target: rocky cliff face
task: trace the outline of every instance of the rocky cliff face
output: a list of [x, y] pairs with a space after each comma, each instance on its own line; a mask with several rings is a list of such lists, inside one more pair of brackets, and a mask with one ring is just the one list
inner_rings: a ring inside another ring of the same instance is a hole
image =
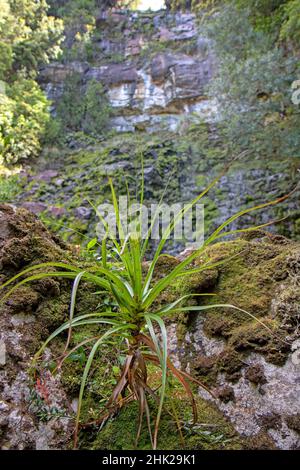
[[69, 75], [75, 72], [81, 76], [83, 89], [91, 79], [102, 83], [105, 87], [115, 115], [111, 122], [111, 126], [118, 131], [124, 132], [144, 129], [151, 132], [166, 129], [176, 130], [184, 115], [194, 113], [206, 121], [213, 119], [215, 111], [214, 103], [205, 97], [205, 87], [212, 76], [216, 65], [211, 45], [206, 38], [202, 37], [193, 14], [144, 13], [130, 13], [121, 11], [116, 13], [104, 13], [97, 19], [93, 42], [93, 58], [90, 63], [86, 62], [71, 61], [65, 64], [53, 63], [42, 71], [40, 78], [50, 99], [57, 103], [63, 91], [64, 82]]
[[[245, 314], [228, 309], [214, 309], [205, 315], [190, 311], [166, 320], [169, 332], [169, 351], [176, 365], [192, 373], [214, 393], [215, 398], [201, 392], [196, 400], [200, 421], [194, 426], [190, 420], [191, 412], [189, 401], [178, 384], [173, 384], [172, 401], [182, 419], [186, 449], [297, 449], [300, 445], [299, 405], [300, 253], [299, 245], [281, 237], [273, 237], [258, 231], [251, 240], [242, 239], [212, 246], [206, 256], [212, 261], [235, 257], [222, 266], [194, 275], [188, 282], [184, 279], [176, 283], [163, 293], [159, 303], [171, 302], [186, 294], [211, 292], [218, 295], [210, 300], [214, 303], [229, 303], [246, 309], [256, 316], [265, 326]], [[58, 374], [55, 367], [64, 350], [65, 338], [61, 337], [49, 345], [41, 364], [33, 369], [32, 358], [42, 343], [55, 329], [68, 319], [71, 288], [69, 280], [45, 278], [23, 285], [0, 305], [0, 449], [65, 449], [71, 447], [75, 413], [81, 378], [87, 356], [80, 350], [66, 361]], [[47, 230], [35, 216], [23, 209], [19, 210], [7, 205], [0, 208], [0, 284], [20, 271], [40, 262], [54, 261], [69, 262], [87, 266], [91, 261], [77, 259], [78, 255]], [[80, 435], [81, 448], [122, 450], [133, 448], [138, 424], [135, 405], [121, 410], [116, 419], [109, 420], [100, 433], [98, 427], [87, 427]], [[109, 397], [114, 379], [114, 358], [121, 353], [108, 347], [97, 356], [97, 365], [90, 374], [85, 394], [82, 419], [85, 424], [99, 414], [104, 399]], [[77, 297], [76, 315], [88, 314], [107, 302], [107, 296], [95, 295], [91, 287], [82, 282]], [[164, 413], [159, 443], [161, 449], [183, 449], [183, 444], [172, 417]], [[178, 263], [178, 259], [163, 255], [158, 261], [155, 276], [164, 276]], [[73, 330], [71, 348], [100, 331], [92, 327]], [[141, 448], [148, 449], [150, 445], [145, 425], [140, 443]], [[195, 266], [203, 262], [203, 258], [195, 260]], [[192, 304], [199, 301], [199, 297], [194, 297]]]
[[[22, 173], [23, 191], [16, 203], [37, 214], [58, 231], [64, 224], [68, 237], [72, 229], [72, 241], [82, 241], [76, 232], [82, 232], [88, 239], [95, 235], [96, 218], [86, 199], [108, 200], [107, 176], [113, 176], [117, 189], [124, 189], [124, 172], [134, 179], [139, 177], [140, 153], [145, 157], [145, 198], [157, 202], [169, 179], [168, 201], [173, 202], [190, 200], [224, 166], [223, 151], [216, 129], [218, 114], [215, 102], [207, 98], [205, 89], [217, 66], [212, 46], [202, 34], [196, 19], [192, 14], [105, 12], [98, 17], [89, 57], [68, 57], [61, 62], [51, 63], [40, 72], [40, 80], [55, 108], [63, 93], [66, 81], [74, 72], [80, 76], [80, 94], [91, 80], [103, 83], [114, 112], [110, 125], [118, 132], [104, 141], [70, 140], [68, 150], [46, 149], [38, 168]], [[197, 400], [201, 425], [197, 428], [185, 423], [187, 448], [212, 449], [261, 448], [299, 448], [299, 301], [299, 244], [280, 237], [257, 233], [254, 237], [214, 246], [210, 253], [211, 259], [234, 258], [230, 263], [190, 280], [188, 284], [181, 282], [164, 295], [177, 297], [188, 293], [215, 292], [220, 302], [234, 304], [251, 312], [267, 325], [274, 334], [247, 316], [235, 315], [229, 310], [215, 310], [205, 317], [188, 314], [169, 320], [170, 351], [181, 366], [191, 371], [214, 391], [216, 397], [199, 396]], [[55, 378], [48, 370], [37, 379], [30, 370], [32, 356], [51, 331], [68, 318], [70, 287], [68, 283], [49, 279], [20, 289], [0, 307], [0, 392], [0, 447], [19, 449], [68, 448], [71, 444], [75, 410], [83, 364], [77, 355]], [[208, 229], [243, 207], [255, 204], [288, 192], [296, 167], [285, 160], [272, 160], [265, 162], [248, 160], [236, 165], [220, 180], [220, 184], [204, 202]], [[70, 258], [77, 263], [77, 256], [30, 213], [3, 205], [0, 209], [0, 283], [38, 261], [63, 261]], [[82, 436], [82, 446], [93, 448], [127, 448], [135, 434], [136, 414], [131, 410], [123, 412], [100, 433], [91, 431]], [[89, 384], [85, 403], [86, 421], [99, 409], [99, 403], [111, 385], [111, 366], [101, 356], [98, 367]], [[286, 223], [284, 229], [288, 234], [299, 235], [300, 214], [297, 210], [299, 193], [295, 193], [285, 207], [294, 211], [294, 218]], [[164, 422], [163, 448], [181, 448], [182, 444], [170, 422]], [[90, 313], [96, 298], [83, 285], [78, 297], [78, 313]], [[264, 213], [235, 223], [232, 229], [255, 223], [268, 222], [272, 216]], [[158, 276], [168, 271], [168, 263], [177, 264], [176, 258], [161, 257]], [[49, 362], [63, 349], [63, 343], [58, 341], [45, 359]], [[180, 391], [174, 400], [180, 411], [189, 409]], [[66, 44], [71, 48], [75, 38], [67, 31]], [[280, 207], [273, 217], [286, 215]], [[208, 142], [218, 142], [215, 148], [209, 147]], [[196, 126], [189, 127], [195, 117]]]
[[[116, 132], [96, 140], [85, 135], [67, 136], [67, 148], [45, 149], [43, 158], [39, 158], [39, 168], [23, 174], [24, 190], [17, 202], [42, 215], [44, 221], [59, 230], [63, 227], [73, 229], [93, 238], [97, 220], [86, 199], [101, 201], [107, 199], [107, 176], [113, 176], [118, 190], [124, 190], [124, 174], [128, 175], [131, 183], [140, 179], [140, 158], [144, 157], [146, 200], [157, 202], [169, 181], [165, 202], [187, 202], [207, 186], [233, 156], [229, 154], [228, 145], [223, 142], [219, 125], [219, 115], [216, 100], [206, 97], [206, 88], [218, 67], [212, 45], [203, 35], [201, 25], [193, 14], [160, 12], [152, 13], [117, 11], [100, 13], [87, 50], [77, 44], [74, 30], [66, 31], [66, 52], [61, 62], [51, 63], [40, 72], [40, 80], [53, 104], [54, 113], [70, 77], [75, 73], [79, 78], [74, 93], [83, 95], [92, 79], [103, 85], [113, 109], [110, 125]], [[216, 189], [204, 200], [206, 229], [208, 231], [242, 208], [261, 203], [287, 193], [293, 188], [297, 174], [297, 163], [295, 159], [278, 158], [271, 155], [266, 159], [250, 155], [236, 162], [221, 179]], [[299, 190], [284, 204], [266, 212], [261, 211], [240, 219], [232, 225], [233, 229], [260, 224], [292, 214], [283, 223], [269, 229], [294, 238], [300, 237]], [[70, 239], [78, 241], [73, 231]], [[70, 232], [65, 231], [66, 236], [70, 237]]]

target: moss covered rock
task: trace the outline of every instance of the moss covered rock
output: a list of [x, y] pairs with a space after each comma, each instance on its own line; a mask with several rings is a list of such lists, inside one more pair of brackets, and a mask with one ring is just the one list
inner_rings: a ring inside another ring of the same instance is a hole
[[[198, 422], [193, 424], [190, 402], [183, 396], [173, 391], [172, 407], [167, 400], [166, 405], [173, 414], [175, 409], [178, 422], [168, 413], [164, 413], [161, 424], [158, 439], [158, 449], [165, 450], [178, 450], [182, 449], [189, 450], [218, 450], [216, 449], [233, 450], [242, 449], [244, 444], [242, 440], [227, 420], [219, 412], [217, 408], [213, 405], [200, 398], [197, 399]], [[82, 434], [82, 440], [81, 444], [82, 448], [86, 448], [112, 450], [127, 450], [131, 449], [150, 450], [151, 446], [146, 423], [143, 427], [140, 439], [136, 446], [138, 406], [134, 403], [125, 408], [113, 419], [108, 422], [102, 432], [97, 434], [96, 430]], [[152, 402], [151, 411], [155, 411], [155, 407]]]
[[[280, 423], [276, 430], [267, 430], [268, 441], [271, 435], [275, 446], [283, 448], [292, 448], [299, 445], [299, 437], [296, 431], [287, 423], [292, 422], [288, 417], [292, 408], [294, 417], [300, 411], [297, 396], [297, 381], [299, 377], [299, 371], [292, 355], [299, 336], [300, 277], [299, 262], [300, 248], [299, 243], [292, 242], [282, 237], [261, 232], [257, 232], [250, 237], [216, 244], [209, 248], [204, 257], [195, 261], [196, 265], [208, 260], [212, 262], [224, 260], [206, 291], [216, 294], [215, 297], [195, 297], [200, 305], [230, 304], [245, 310], [243, 312], [229, 308], [214, 308], [198, 315], [193, 312], [177, 319], [177, 343], [172, 342], [174, 353], [185, 367], [192, 369], [195, 375], [219, 395], [218, 406], [230, 419], [241, 434], [247, 436], [255, 436], [264, 430], [263, 417], [271, 412], [280, 415]], [[201, 278], [198, 286], [191, 282], [190, 292], [205, 292]], [[181, 288], [186, 292], [185, 282]], [[210, 271], [207, 279], [211, 281]]]
[[[194, 261], [194, 267], [208, 262], [225, 261], [220, 266], [192, 276], [177, 279], [161, 296], [156, 307], [186, 294], [215, 293], [216, 297], [195, 297], [187, 300], [186, 305], [229, 303], [248, 311], [251, 315], [228, 308], [213, 308], [203, 315], [186, 312], [165, 320], [170, 334], [170, 351], [177, 363], [191, 371], [214, 392], [214, 399], [202, 392], [197, 399], [198, 423], [192, 424], [191, 406], [180, 385], [172, 382], [168, 395], [159, 438], [159, 448], [166, 449], [296, 448], [299, 442], [297, 421], [299, 414], [297, 388], [297, 369], [292, 359], [299, 330], [299, 280], [300, 254], [299, 245], [284, 238], [257, 232], [251, 239], [239, 239], [214, 245], [202, 256]], [[55, 358], [61, 355], [64, 346], [63, 337], [54, 342], [44, 357], [48, 367], [42, 367], [40, 377], [34, 377], [30, 372], [31, 357], [48, 335], [68, 317], [70, 296], [70, 281], [49, 278], [22, 286], [0, 306], [1, 342], [5, 349], [5, 361], [1, 361], [0, 372], [2, 383], [1, 396], [0, 443], [2, 448], [69, 448], [71, 444], [74, 427], [74, 411], [88, 350], [80, 348], [65, 362], [59, 374], [51, 373], [55, 365]], [[0, 280], [5, 281], [22, 269], [44, 261], [70, 261], [82, 267], [91, 264], [91, 260], [79, 257], [78, 251], [58, 240], [35, 216], [24, 210], [18, 210], [10, 206], [0, 206]], [[97, 354], [96, 367], [92, 368], [87, 384], [83, 407], [82, 423], [96, 422], [119, 376], [122, 357], [117, 344], [107, 344]], [[96, 449], [134, 449], [137, 426], [136, 403], [131, 403], [128, 407], [120, 409], [116, 416], [108, 421], [101, 432], [96, 425], [83, 427], [79, 442], [81, 448]], [[100, 305], [111, 305], [111, 299], [95, 295], [88, 285], [81, 283], [75, 312], [89, 313]], [[179, 263], [178, 259], [164, 254], [159, 260], [155, 272], [155, 279], [163, 277]], [[99, 333], [98, 327], [83, 327], [73, 332], [71, 346]], [[145, 425], [137, 448], [150, 449], [150, 443]], [[158, 385], [159, 377], [156, 370], [149, 370], [150, 380]], [[151, 411], [155, 416], [155, 404], [151, 403]]]
[[[0, 303], [0, 340], [1, 350], [0, 373], [1, 380], [0, 423], [0, 449], [51, 449], [68, 447], [71, 440], [74, 427], [73, 412], [66, 394], [61, 384], [60, 374], [53, 375], [45, 368], [39, 377], [32, 375], [31, 366], [32, 357], [51, 332], [68, 318], [71, 282], [49, 278], [40, 280], [21, 286], [8, 298]], [[53, 261], [76, 262], [75, 251], [66, 245], [47, 229], [34, 215], [23, 209], [17, 209], [12, 206], [4, 205], [0, 207], [0, 285], [22, 270], [39, 263]], [[78, 305], [82, 312], [90, 311], [92, 305], [91, 293], [86, 294], [83, 286]], [[62, 350], [62, 345], [58, 341], [53, 347], [52, 352], [48, 349], [46, 355], [49, 362]], [[95, 308], [95, 298], [93, 304]]]

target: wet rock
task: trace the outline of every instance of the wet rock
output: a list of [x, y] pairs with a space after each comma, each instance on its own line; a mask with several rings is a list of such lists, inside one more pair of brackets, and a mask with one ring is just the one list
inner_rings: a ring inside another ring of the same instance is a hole
[[[6, 345], [4, 341], [2, 339], [0, 342], [0, 367], [5, 366], [6, 362]], [[1, 401], [0, 403], [0, 412], [1, 410]]]
[[17, 327], [25, 325], [29, 323], [34, 323], [36, 320], [34, 316], [33, 315], [21, 314], [16, 314], [18, 315], [13, 315], [11, 319], [11, 322], [14, 327]]
[[45, 297], [55, 297], [59, 296], [60, 292], [60, 285], [58, 281], [54, 279], [48, 278], [44, 278], [46, 279], [41, 279], [35, 282], [35, 291], [41, 294]]
[[138, 36], [135, 38], [133, 38], [129, 40], [126, 44], [125, 55], [125, 57], [132, 57], [136, 56], [140, 54], [144, 44], [143, 36]]
[[25, 264], [31, 262], [36, 259], [51, 257], [55, 252], [59, 258], [62, 252], [56, 242], [56, 237], [49, 232], [42, 223], [37, 220], [34, 214], [30, 213], [24, 209], [15, 209], [8, 205], [0, 206], [0, 218], [1, 222], [0, 237], [0, 270], [4, 267], [13, 267], [18, 269]]
[[95, 47], [100, 50], [103, 55], [110, 56], [126, 57], [126, 44], [123, 42], [121, 43], [118, 41], [106, 38], [104, 38], [97, 43], [96, 42]]
[[174, 40], [174, 33], [172, 33], [172, 31], [166, 27], [162, 26], [159, 31], [159, 40], [162, 41], [169, 41]]
[[[262, 386], [263, 390], [263, 394], [247, 380], [243, 376], [239, 381], [232, 385], [235, 397], [235, 402], [222, 402], [218, 406], [232, 422], [239, 433], [245, 436], [254, 436], [258, 434], [265, 428], [267, 423], [269, 427], [267, 433], [277, 447], [283, 449], [289, 449], [298, 448], [300, 444], [299, 437], [295, 431], [288, 426], [287, 418], [292, 414], [290, 412], [299, 413], [299, 404], [297, 396], [299, 395], [299, 372], [289, 359], [283, 368], [266, 363], [264, 359], [257, 355], [253, 355], [250, 359], [251, 363], [256, 363], [259, 361], [264, 368], [267, 382]], [[227, 386], [224, 376], [220, 375], [218, 380], [221, 386]], [[274, 421], [274, 417], [279, 415], [280, 419]]]
[[125, 26], [126, 22], [126, 18], [122, 12], [118, 12], [102, 11], [96, 18], [96, 28], [101, 30], [102, 28], [109, 27], [114, 27], [121, 26], [121, 27]]
[[[0, 427], [2, 431], [0, 439], [0, 445], [2, 450], [23, 450], [28, 449], [39, 450], [58, 449], [63, 448], [71, 437], [72, 429], [72, 421], [70, 417], [60, 418], [50, 418], [48, 422], [37, 422], [33, 408], [38, 405], [34, 405], [31, 399], [30, 380], [26, 372], [20, 371], [13, 381], [7, 382], [7, 378], [4, 375], [4, 388], [0, 405], [1, 412]], [[52, 376], [45, 385], [48, 387], [49, 395], [48, 406], [50, 410], [60, 410], [66, 415], [66, 398], [59, 384], [58, 379], [54, 380]], [[36, 395], [39, 396], [38, 390]]]
[[20, 206], [22, 207], [25, 209], [26, 209], [34, 214], [39, 215], [39, 214], [47, 209], [47, 205], [43, 203], [37, 202], [25, 202]]
[[185, 100], [198, 98], [204, 94], [204, 88], [212, 76], [213, 72], [212, 58], [203, 61], [199, 61], [195, 58], [186, 55], [180, 54], [160, 53], [154, 57], [151, 63], [151, 75], [153, 82], [160, 84], [164, 83], [168, 78], [171, 82], [171, 86], [172, 90], [170, 94], [171, 98]]
[[57, 218], [59, 218], [65, 215], [67, 211], [65, 211], [67, 210], [63, 207], [50, 206], [48, 209], [48, 213], [54, 217]]
[[77, 61], [79, 62], [73, 62], [66, 64], [56, 63], [54, 62], [43, 68], [41, 70], [39, 74], [39, 80], [43, 83], [47, 84], [50, 83], [56, 85], [63, 83], [71, 74], [77, 73], [83, 75], [89, 69], [89, 65], [86, 63]]
[[175, 58], [171, 54], [163, 53], [159, 53], [152, 59], [151, 66], [151, 77], [153, 81], [153, 82], [160, 83], [164, 82], [168, 76], [170, 69], [170, 67], [174, 65], [175, 63]]
[[193, 19], [191, 17], [191, 21], [189, 21], [183, 24], [181, 24], [171, 29], [170, 39], [172, 40], [179, 41], [189, 40], [195, 38], [195, 37], [197, 33]]
[[204, 94], [204, 88], [212, 76], [211, 64], [205, 62], [203, 63], [196, 61], [192, 58], [186, 57], [181, 57], [176, 63], [173, 69], [173, 77], [176, 93], [176, 98], [181, 99], [194, 99]]
[[46, 170], [40, 173], [36, 176], [36, 179], [43, 181], [47, 183], [50, 183], [52, 179], [56, 178], [58, 176], [58, 172], [55, 170]]
[[131, 168], [131, 163], [127, 161], [120, 161], [113, 163], [104, 165], [103, 164], [102, 169], [105, 174], [112, 175], [118, 170], [127, 170]]
[[259, 432], [256, 436], [252, 436], [246, 440], [245, 441], [245, 449], [248, 450], [276, 450], [276, 446], [274, 442], [270, 436], [264, 432]]
[[15, 312], [23, 311], [26, 312], [35, 310], [39, 302], [39, 298], [38, 293], [33, 290], [29, 287], [25, 286], [21, 286], [18, 292], [14, 293], [6, 300], [5, 304], [11, 308]]
[[198, 356], [194, 364], [193, 363], [193, 368], [196, 374], [199, 375], [203, 376], [207, 376], [210, 371], [212, 370], [215, 363], [215, 358], [213, 357], [208, 357], [204, 355], [200, 355], [202, 356]]
[[76, 208], [74, 214], [75, 212], [75, 216], [80, 219], [87, 220], [89, 219], [92, 213], [92, 208], [88, 208], [83, 206], [79, 206], [81, 207]]
[[123, 83], [136, 83], [138, 79], [137, 70], [133, 65], [124, 63], [126, 64], [115, 64], [105, 65], [98, 67], [93, 67], [87, 72], [86, 77], [89, 80], [94, 79], [103, 83], [110, 86], [114, 86]]
[[13, 206], [5, 205], [0, 205], [0, 249], [1, 249], [5, 242], [11, 234], [11, 229], [10, 225], [7, 221], [14, 217], [15, 211], [16, 210]]
[[[110, 125], [120, 132], [148, 131], [152, 133], [163, 128], [175, 131], [180, 123], [178, 117], [180, 113], [196, 113], [204, 119], [210, 121], [216, 118], [215, 105], [207, 102], [203, 107], [202, 102], [205, 98], [204, 88], [213, 75], [215, 67], [215, 62], [212, 45], [199, 33], [194, 14], [168, 15], [164, 12], [155, 15], [151, 14], [122, 12], [115, 13], [102, 13], [96, 21], [96, 26], [101, 32], [101, 36], [94, 39], [93, 65], [78, 61], [70, 61], [64, 64], [52, 63], [41, 71], [41, 82], [48, 96], [53, 102], [52, 110], [55, 114], [56, 104], [63, 93], [64, 83], [71, 74], [80, 74], [83, 92], [91, 79], [100, 82], [105, 86], [111, 106], [120, 110], [111, 120]], [[153, 57], [152, 46], [157, 41], [163, 43], [168, 41], [173, 43], [174, 47]], [[187, 44], [187, 54], [175, 51]], [[116, 36], [111, 35], [112, 30], [117, 32]]]

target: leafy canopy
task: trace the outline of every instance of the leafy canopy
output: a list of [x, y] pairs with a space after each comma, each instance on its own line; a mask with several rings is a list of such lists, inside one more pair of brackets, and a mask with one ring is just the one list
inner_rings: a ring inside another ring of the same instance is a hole
[[38, 1], [30, 0], [0, 0], [0, 52], [1, 56], [0, 73], [1, 86], [0, 95], [0, 162], [11, 163], [38, 155], [42, 136], [49, 118], [49, 104], [35, 79], [37, 75], [39, 66], [57, 57], [62, 40], [63, 22], [59, 19], [47, 15], [48, 6], [45, 0]]
[[221, 124], [224, 142], [228, 142], [232, 152], [247, 149], [260, 159], [294, 157], [299, 157], [300, 139], [299, 130], [300, 120], [299, 107], [292, 103], [292, 83], [298, 78], [299, 72], [297, 55], [287, 54], [285, 48], [276, 42], [276, 35], [256, 28], [253, 23], [251, 9], [247, 8], [239, 10], [231, 4], [224, 7], [203, 26], [207, 34], [213, 42], [218, 59], [218, 71], [208, 88], [209, 95], [218, 101], [221, 115]]

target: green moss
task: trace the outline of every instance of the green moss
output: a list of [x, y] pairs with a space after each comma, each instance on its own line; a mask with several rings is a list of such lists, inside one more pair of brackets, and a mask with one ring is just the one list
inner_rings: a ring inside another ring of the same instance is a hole
[[[181, 437], [174, 418], [165, 412], [162, 417], [158, 439], [158, 449], [168, 450], [193, 449], [191, 450], [236, 449], [240, 449], [242, 445], [240, 440], [230, 424], [226, 421], [218, 410], [213, 406], [201, 399], [197, 399], [198, 421], [194, 426], [192, 423], [192, 417], [190, 403], [184, 398], [176, 398], [172, 397], [172, 407], [167, 399], [166, 405], [174, 415], [174, 410], [181, 423], [183, 439]], [[81, 448], [113, 450], [126, 450], [135, 449], [135, 442], [138, 425], [138, 407], [136, 403], [132, 403], [121, 410], [115, 418], [110, 420], [99, 433], [93, 432], [89, 429], [81, 434]], [[146, 423], [144, 423], [140, 439], [137, 448], [141, 450], [150, 450], [151, 446]], [[150, 408], [154, 416], [155, 407], [152, 402]]]
[[38, 318], [39, 316], [39, 321], [43, 323], [47, 328], [55, 328], [61, 325], [65, 321], [67, 321], [70, 301], [70, 292], [62, 292], [58, 298], [51, 298], [42, 303], [37, 312]]
[[[20, 177], [17, 175], [5, 176], [1, 175], [0, 171], [0, 203], [10, 202], [11, 203], [14, 201], [19, 191], [19, 183]], [[1, 171], [1, 167], [0, 170]]]
[[28, 286], [22, 286], [12, 293], [7, 302], [7, 305], [16, 313], [21, 311], [27, 313], [34, 311], [37, 306], [39, 302], [39, 295], [35, 290]]
[[[214, 292], [219, 296], [215, 299], [209, 299], [209, 303], [227, 303], [232, 304], [232, 300], [236, 299], [235, 305], [259, 317], [263, 317], [269, 312], [271, 301], [274, 296], [278, 283], [286, 277], [286, 269], [285, 264], [287, 255], [292, 246], [286, 247], [266, 242], [247, 242], [247, 240], [240, 239], [235, 241], [218, 244], [211, 248], [208, 253], [212, 256], [213, 261], [232, 258], [219, 269], [218, 283]], [[226, 310], [226, 317], [223, 310], [213, 311], [207, 315], [206, 331], [211, 334], [217, 334], [228, 337], [228, 327], [230, 331], [234, 324], [239, 327], [241, 323], [252, 321], [250, 317], [240, 312]]]
[[[25, 183], [20, 198], [31, 201], [44, 202], [49, 206], [65, 208], [65, 213], [57, 218], [48, 211], [42, 214], [43, 221], [51, 228], [57, 231], [67, 240], [77, 243], [84, 243], [85, 238], [73, 230], [93, 238], [97, 219], [93, 213], [88, 220], [80, 220], [76, 213], [76, 208], [83, 206], [90, 209], [87, 199], [92, 200], [95, 204], [110, 201], [110, 195], [107, 183], [108, 176], [112, 176], [117, 190], [124, 195], [126, 178], [132, 193], [135, 193], [137, 181], [141, 179], [141, 156], [146, 170], [145, 189], [145, 200], [149, 202], [158, 202], [167, 184], [168, 186], [164, 200], [168, 203], [190, 201], [196, 193], [205, 188], [219, 172], [224, 169], [228, 150], [216, 129], [211, 129], [208, 124], [200, 121], [189, 125], [188, 129], [175, 135], [165, 131], [150, 135], [143, 131], [132, 134], [113, 134], [100, 141], [86, 136], [82, 133], [73, 133], [69, 138], [76, 150], [60, 149], [61, 156], [57, 156], [57, 149], [44, 149], [45, 163], [50, 164], [53, 159], [62, 170], [59, 179], [63, 179], [63, 183], [57, 185], [54, 180], [47, 184], [32, 175], [32, 181]], [[281, 173], [286, 176], [276, 182], [276, 191], [284, 193], [288, 192], [287, 181], [291, 181], [295, 172], [294, 162], [284, 159], [263, 161], [248, 158], [233, 164], [228, 172], [228, 177], [213, 189], [202, 201], [205, 205], [205, 225], [206, 233], [211, 231], [222, 217], [223, 207], [228, 208], [228, 196], [231, 191], [230, 185], [236, 174], [244, 173], [248, 194], [237, 201], [231, 201], [230, 206], [236, 206], [236, 209], [248, 206], [254, 197], [256, 202], [265, 201], [265, 185], [268, 180], [268, 174]], [[277, 229], [284, 234], [292, 234], [296, 237], [298, 233], [297, 222], [299, 215], [294, 209], [289, 220], [280, 224]], [[278, 218], [282, 215], [279, 206], [271, 210], [270, 218]], [[259, 223], [261, 219], [255, 214], [249, 218], [249, 225]], [[266, 171], [266, 180], [254, 178], [257, 171]]]
[[[146, 171], [145, 188], [145, 194], [148, 201], [157, 202], [160, 198], [167, 184], [166, 175], [168, 174], [169, 182], [166, 201], [172, 203], [181, 199], [180, 185], [189, 178], [189, 171], [190, 165], [187, 161], [187, 155], [183, 152], [178, 153], [170, 133], [148, 136], [142, 133], [138, 136], [130, 134], [118, 135], [101, 143], [97, 143], [87, 149], [83, 149], [73, 152], [61, 151], [65, 154], [61, 160], [63, 167], [62, 176], [63, 184], [57, 185], [54, 178], [50, 183], [41, 182], [33, 177], [30, 190], [35, 192], [27, 196], [27, 200], [47, 203], [48, 206], [65, 209], [65, 213], [57, 217], [51, 214], [51, 209], [42, 213], [41, 217], [48, 227], [57, 231], [66, 240], [78, 243], [85, 241], [81, 233], [93, 239], [97, 220], [96, 215], [92, 213], [90, 219], [82, 220], [76, 214], [76, 210], [80, 207], [90, 208], [88, 200], [92, 200], [94, 204], [110, 201], [110, 192], [108, 184], [108, 176], [113, 176], [115, 188], [120, 194], [124, 194], [125, 189], [125, 179], [127, 179], [131, 192], [135, 194], [137, 181], [141, 178], [140, 162], [143, 154], [146, 170], [150, 171], [149, 178]], [[51, 154], [47, 157], [51, 160]], [[27, 191], [27, 186], [23, 189]]]
[[[283, 365], [290, 350], [288, 343], [284, 340], [287, 335], [293, 335], [296, 330], [297, 305], [300, 294], [299, 290], [289, 286], [290, 280], [282, 292], [282, 283], [286, 283], [288, 274], [295, 279], [297, 275], [294, 268], [297, 259], [298, 245], [277, 237], [258, 232], [252, 235], [252, 240], [242, 239], [217, 244], [208, 249], [205, 255], [194, 262], [195, 266], [208, 261], [212, 263], [223, 260], [228, 260], [217, 269], [201, 273], [189, 282], [189, 278], [181, 280], [173, 286], [177, 296], [186, 293], [212, 292], [216, 297], [196, 297], [191, 301], [203, 305], [212, 305], [219, 303], [235, 305], [255, 316], [263, 322], [264, 326], [246, 313], [227, 308], [216, 308], [201, 314], [204, 318], [204, 332], [211, 337], [217, 337], [225, 341], [223, 352], [208, 358], [194, 351], [191, 345], [188, 353], [193, 356], [192, 369], [205, 384], [213, 385], [219, 372], [224, 372], [228, 380], [235, 381], [239, 379], [241, 370], [249, 353], [256, 352], [263, 355], [267, 361], [277, 365]], [[177, 335], [179, 343], [183, 342], [188, 329], [193, 330], [195, 312], [177, 316]], [[278, 296], [281, 291], [279, 305], [276, 309], [276, 317], [272, 306], [274, 301]]]

